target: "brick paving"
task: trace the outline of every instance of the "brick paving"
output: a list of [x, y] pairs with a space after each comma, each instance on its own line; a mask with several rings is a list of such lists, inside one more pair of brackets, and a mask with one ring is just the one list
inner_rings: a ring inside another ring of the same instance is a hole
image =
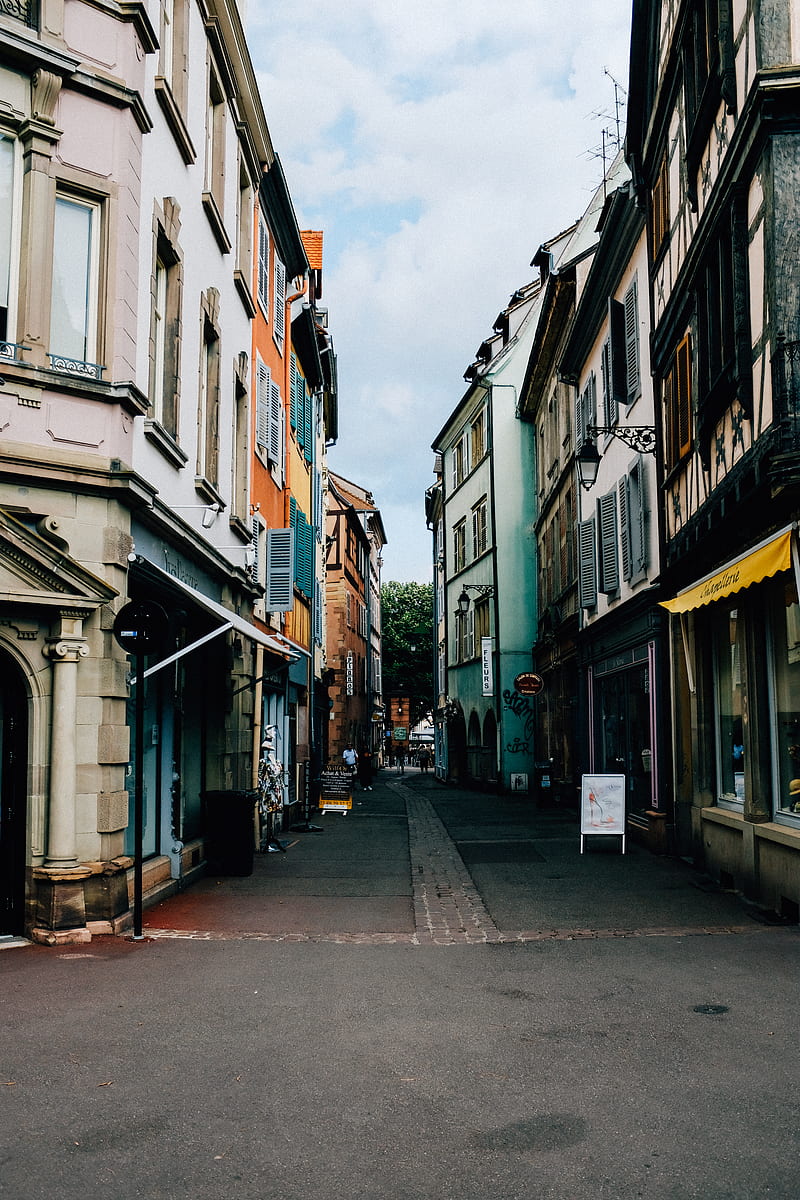
[[294, 943], [327, 943], [362, 946], [399, 945], [432, 946], [655, 937], [667, 938], [758, 933], [770, 928], [750, 921], [701, 924], [606, 928], [567, 927], [500, 930], [494, 922], [454, 842], [434, 808], [421, 789], [409, 787], [399, 778], [386, 780], [385, 786], [406, 804], [414, 931], [280, 930], [258, 931], [258, 925], [238, 931], [214, 929], [211, 908], [207, 929], [146, 928], [148, 938], [216, 941], [231, 940]]

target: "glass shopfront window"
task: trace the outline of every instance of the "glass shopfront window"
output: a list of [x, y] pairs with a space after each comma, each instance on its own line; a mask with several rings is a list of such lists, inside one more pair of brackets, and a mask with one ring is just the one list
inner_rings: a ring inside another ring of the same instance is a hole
[[652, 760], [653, 732], [651, 724], [650, 668], [648, 662], [632, 663], [627, 669], [612, 670], [595, 675], [594, 705], [595, 721], [595, 770], [606, 773], [626, 775], [628, 810], [642, 812], [652, 807]]
[[775, 816], [800, 816], [800, 608], [794, 581], [789, 581], [775, 589], [772, 596], [771, 615], [774, 677], [772, 691], [774, 698], [773, 750], [775, 767]]
[[744, 754], [743, 723], [744, 683], [742, 670], [744, 655], [744, 626], [738, 602], [727, 605], [721, 603], [713, 616], [712, 632], [715, 678], [716, 706], [717, 794], [721, 806], [741, 806], [744, 801]]

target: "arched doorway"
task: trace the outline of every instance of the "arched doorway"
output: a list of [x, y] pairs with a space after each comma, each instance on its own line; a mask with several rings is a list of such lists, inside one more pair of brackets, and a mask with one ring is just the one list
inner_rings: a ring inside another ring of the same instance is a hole
[[16, 664], [8, 655], [0, 650], [0, 934], [21, 934], [24, 930], [25, 863], [27, 804], [28, 733], [28, 706], [23, 677]]

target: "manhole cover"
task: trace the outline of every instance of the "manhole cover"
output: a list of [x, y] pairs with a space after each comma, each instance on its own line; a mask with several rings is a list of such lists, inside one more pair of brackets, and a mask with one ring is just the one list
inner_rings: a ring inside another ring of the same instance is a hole
[[723, 1005], [707, 1004], [702, 1004], [693, 1007], [694, 1012], [706, 1015], [720, 1015], [729, 1011], [728, 1007]]

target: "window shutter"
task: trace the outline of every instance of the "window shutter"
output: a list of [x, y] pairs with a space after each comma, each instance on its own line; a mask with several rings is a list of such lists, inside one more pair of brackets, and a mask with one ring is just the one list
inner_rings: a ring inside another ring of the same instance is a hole
[[267, 531], [267, 578], [266, 609], [271, 612], [289, 612], [293, 607], [294, 543], [294, 530], [290, 529], [271, 529]]
[[470, 659], [475, 656], [475, 610], [473, 605], [467, 613], [467, 631], [466, 658]]
[[632, 541], [631, 537], [629, 497], [631, 489], [631, 482], [626, 475], [618, 480], [618, 494], [622, 575], [625, 580], [630, 580], [632, 573]]
[[676, 411], [677, 449], [679, 458], [690, 451], [692, 438], [691, 407], [691, 355], [689, 334], [688, 333], [678, 347], [676, 358], [676, 379], [673, 391], [673, 400]]
[[270, 390], [271, 384], [269, 368], [258, 358], [257, 363], [256, 414], [256, 440], [258, 445], [265, 449], [269, 447], [270, 397]]
[[292, 430], [297, 430], [298, 424], [298, 381], [299, 375], [296, 356], [292, 352], [290, 363], [290, 422]]
[[270, 459], [277, 467], [282, 468], [282, 457], [281, 453], [282, 445], [281, 431], [283, 411], [279, 386], [272, 380], [270, 386], [269, 440], [268, 455]]
[[616, 425], [618, 421], [618, 404], [613, 393], [611, 351], [611, 341], [607, 338], [603, 345], [601, 353], [602, 389], [604, 423], [608, 428]]
[[268, 320], [269, 314], [269, 237], [263, 216], [260, 212], [258, 231], [258, 298], [265, 316]]
[[579, 588], [580, 604], [582, 608], [594, 608], [597, 600], [596, 572], [595, 520], [593, 516], [590, 520], [578, 523], [578, 546]]
[[274, 262], [274, 280], [275, 302], [274, 335], [282, 346], [285, 339], [285, 307], [286, 285], [286, 270], [284, 265], [276, 255]]
[[258, 516], [254, 515], [251, 521], [251, 528], [252, 532], [251, 543], [252, 563], [249, 569], [249, 573], [254, 583], [258, 584], [263, 582], [261, 570], [261, 558], [262, 528]]
[[313, 432], [313, 398], [305, 379], [302, 380], [303, 414], [303, 434], [304, 454], [306, 461], [310, 462], [312, 458]]
[[640, 459], [630, 477], [629, 490], [629, 518], [631, 553], [631, 567], [632, 577], [635, 578], [646, 573], [648, 563], [647, 540], [647, 510], [645, 481], [646, 477], [643, 461]]
[[599, 591], [609, 594], [617, 590], [619, 583], [619, 561], [617, 535], [617, 508], [616, 493], [612, 491], [600, 497], [598, 504], [600, 537], [600, 570]]
[[608, 315], [610, 350], [609, 358], [610, 368], [610, 403], [614, 406], [616, 419], [616, 406], [627, 403], [628, 391], [626, 377], [626, 343], [625, 306], [619, 302], [610, 297]]
[[624, 298], [624, 315], [626, 366], [626, 381], [627, 403], [631, 404], [638, 396], [640, 389], [640, 375], [638, 309], [637, 281], [634, 279]]

